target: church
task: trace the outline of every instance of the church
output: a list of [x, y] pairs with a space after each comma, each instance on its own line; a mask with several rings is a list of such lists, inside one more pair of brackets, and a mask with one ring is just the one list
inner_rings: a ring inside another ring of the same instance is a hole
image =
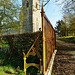
[[32, 32], [36, 32], [39, 31], [39, 28], [42, 28], [42, 24], [41, 19], [42, 21], [41, 17], [41, 13], [40, 4], [40, 0], [22, 0], [22, 6], [20, 10], [20, 30], [21, 28], [20, 33]]
[[[40, 4], [40, 0], [21, 0], [21, 4], [20, 2], [21, 6], [22, 7], [19, 7], [18, 11], [19, 11], [18, 15], [17, 13], [18, 19], [16, 19], [12, 22], [14, 23], [12, 24], [13, 23], [9, 21], [8, 24], [7, 26], [6, 24], [6, 29], [2, 29], [1, 32], [2, 35], [13, 34], [22, 33], [20, 34], [30, 32], [35, 32], [39, 31], [39, 29], [40, 27], [42, 31], [42, 24], [41, 11]], [[11, 24], [14, 25], [10, 28], [8, 25]], [[16, 25], [16, 29], [14, 28]]]

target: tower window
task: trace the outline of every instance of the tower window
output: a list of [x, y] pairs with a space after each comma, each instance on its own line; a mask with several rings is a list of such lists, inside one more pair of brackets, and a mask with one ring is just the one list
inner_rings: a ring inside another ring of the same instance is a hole
[[27, 5], [25, 6], [29, 7], [29, 2], [27, 0]]
[[38, 5], [36, 2], [36, 7], [37, 9]]

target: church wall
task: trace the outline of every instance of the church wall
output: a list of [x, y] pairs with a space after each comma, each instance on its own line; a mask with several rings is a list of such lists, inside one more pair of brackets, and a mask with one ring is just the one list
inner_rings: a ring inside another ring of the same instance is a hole
[[[39, 31], [39, 28], [42, 28], [41, 19], [41, 15], [40, 4], [39, 0], [33, 0], [33, 32]], [[36, 6], [37, 3], [37, 8]]]
[[[41, 24], [41, 15], [40, 11], [41, 13], [40, 6], [40, 1], [38, 0], [30, 0], [32, 1], [29, 0], [23, 0], [22, 4], [24, 5], [22, 6], [24, 15], [23, 17], [25, 17], [24, 21], [22, 21], [24, 22], [20, 24], [23, 25], [24, 30], [23, 28], [22, 32], [24, 33], [25, 32], [35, 32], [40, 30], [38, 29], [42, 27]], [[29, 2], [29, 7], [25, 7], [27, 6], [27, 1]], [[25, 20], [26, 20], [26, 21], [25, 22]]]

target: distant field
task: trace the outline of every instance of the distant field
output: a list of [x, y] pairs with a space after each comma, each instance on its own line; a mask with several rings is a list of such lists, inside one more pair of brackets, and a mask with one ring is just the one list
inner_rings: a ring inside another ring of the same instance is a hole
[[75, 43], [75, 36], [65, 36], [67, 37], [63, 36], [65, 37], [57, 37], [56, 39], [64, 41], [69, 42]]

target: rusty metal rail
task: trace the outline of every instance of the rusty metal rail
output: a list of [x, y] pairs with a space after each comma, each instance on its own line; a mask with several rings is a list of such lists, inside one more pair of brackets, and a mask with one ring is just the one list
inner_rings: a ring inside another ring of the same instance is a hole
[[42, 21], [43, 35], [43, 74], [45, 75], [46, 72], [48, 68], [52, 55], [55, 49], [56, 42], [56, 38], [55, 31], [50, 22], [46, 16], [44, 10], [43, 5], [42, 4]]
[[[42, 74], [41, 66], [42, 62], [42, 60], [41, 56], [39, 52], [39, 45], [38, 40], [41, 34], [41, 30], [39, 34], [32, 45], [26, 55], [23, 51], [23, 54], [24, 58], [23, 56], [24, 62], [24, 71], [25, 75], [26, 75], [26, 69], [31, 66], [34, 66], [40, 70], [40, 74]], [[29, 55], [33, 55], [33, 56], [37, 55], [38, 59], [39, 57], [40, 64], [30, 63], [26, 63], [26, 60]], [[34, 48], [34, 46], [36, 43], [36, 48]], [[32, 49], [32, 53], [31, 51]]]

